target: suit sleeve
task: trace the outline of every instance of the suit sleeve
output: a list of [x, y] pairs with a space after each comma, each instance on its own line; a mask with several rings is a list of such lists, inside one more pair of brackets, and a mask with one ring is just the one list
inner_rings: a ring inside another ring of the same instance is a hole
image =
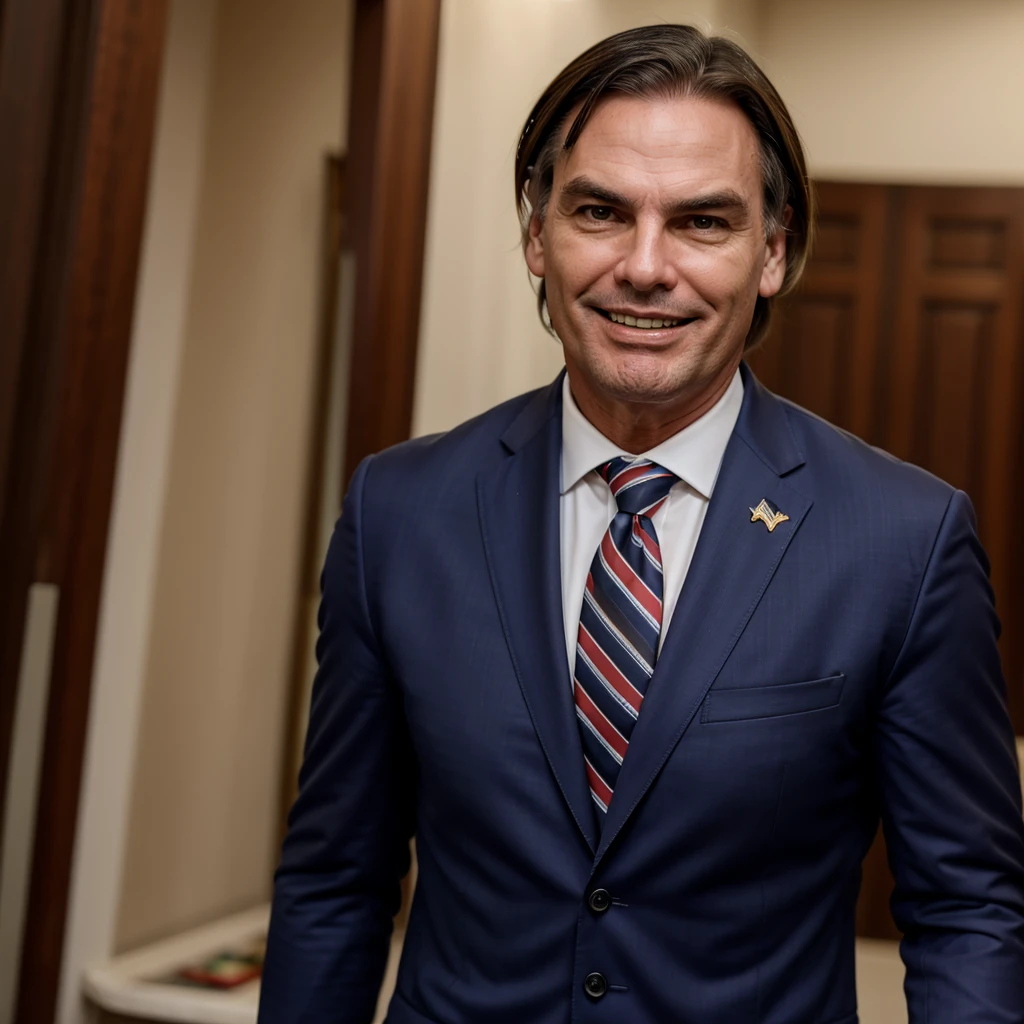
[[369, 458], [356, 470], [332, 539], [322, 574], [316, 673], [297, 799], [292, 810], [275, 885], [259, 1015], [259, 1024], [370, 1024], [386, 962], [393, 917], [400, 904], [400, 880], [409, 867], [408, 842], [413, 829], [415, 770], [398, 689], [389, 673], [369, 612], [363, 562], [364, 504]]
[[949, 503], [932, 549], [905, 638], [881, 701], [876, 750], [883, 827], [896, 884], [892, 900], [893, 916], [904, 935], [900, 950], [907, 969], [905, 987], [911, 1024], [1022, 1024], [1024, 1020], [1024, 824], [1016, 752], [996, 643], [999, 631], [988, 580], [988, 562], [976, 535], [973, 510], [965, 494], [956, 492]]

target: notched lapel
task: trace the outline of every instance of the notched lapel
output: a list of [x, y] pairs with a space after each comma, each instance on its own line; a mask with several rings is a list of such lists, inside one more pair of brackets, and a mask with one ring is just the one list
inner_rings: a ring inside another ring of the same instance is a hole
[[561, 594], [559, 516], [561, 431], [560, 378], [556, 381], [557, 395], [542, 394], [534, 401], [549, 403], [545, 409], [529, 406], [504, 436], [505, 445], [514, 450], [501, 465], [477, 478], [478, 502], [486, 558], [502, 624], [517, 678], [540, 742], [557, 783], [591, 851], [596, 848], [596, 823], [586, 780], [565, 649]]
[[[685, 732], [769, 584], [813, 502], [779, 475], [802, 461], [794, 449], [773, 460], [749, 443], [751, 420], [762, 420], [763, 434], [779, 440], [782, 412], [775, 398], [763, 391], [752, 377], [744, 376], [749, 393], [727, 450], [688, 573], [622, 766], [601, 836], [595, 866], [657, 776]], [[751, 507], [756, 509], [762, 499], [787, 517], [770, 531], [760, 519], [752, 521]]]

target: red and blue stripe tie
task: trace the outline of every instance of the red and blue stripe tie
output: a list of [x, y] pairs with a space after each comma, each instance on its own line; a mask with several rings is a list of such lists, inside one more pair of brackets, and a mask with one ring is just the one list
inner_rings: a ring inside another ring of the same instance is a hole
[[619, 507], [595, 555], [587, 578], [580, 619], [574, 675], [574, 696], [588, 779], [599, 822], [603, 823], [656, 660], [662, 623], [663, 575], [660, 547], [652, 519], [679, 478], [649, 460], [617, 457], [597, 469], [609, 486]]

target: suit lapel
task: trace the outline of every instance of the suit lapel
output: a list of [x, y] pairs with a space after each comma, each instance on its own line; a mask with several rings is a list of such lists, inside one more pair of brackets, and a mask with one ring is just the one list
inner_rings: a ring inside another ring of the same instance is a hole
[[[792, 438], [781, 402], [762, 388], [744, 366], [745, 395], [738, 421], [728, 445], [695, 552], [625, 757], [601, 836], [595, 867], [656, 777], [681, 738], [743, 630], [812, 503], [782, 476], [804, 462]], [[769, 531], [763, 522], [751, 522], [751, 511], [765, 498], [790, 518]]]
[[501, 439], [511, 456], [478, 478], [478, 503], [486, 557], [498, 608], [518, 682], [545, 755], [559, 787], [591, 851], [596, 848], [596, 824], [585, 774], [565, 649], [561, 591], [559, 509], [561, 439], [561, 401], [562, 375], [549, 388], [537, 393]]

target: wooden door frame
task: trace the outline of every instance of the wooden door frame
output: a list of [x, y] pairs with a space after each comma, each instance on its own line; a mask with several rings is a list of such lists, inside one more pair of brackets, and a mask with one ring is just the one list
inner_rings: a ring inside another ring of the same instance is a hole
[[363, 457], [410, 437], [420, 316], [441, 0], [356, 0], [346, 165], [349, 233], [356, 260], [356, 284], [343, 481], [345, 486]]
[[410, 437], [419, 331], [440, 23], [441, 0], [355, 0], [353, 20], [346, 157], [328, 174], [319, 320], [318, 385], [313, 411], [313, 440], [309, 453], [303, 553], [293, 632], [291, 679], [281, 779], [280, 839], [296, 789], [293, 767], [298, 761], [308, 662], [306, 609], [319, 595], [321, 474], [328, 409], [327, 383], [337, 314], [338, 265], [341, 248], [355, 254], [356, 274], [342, 476], [343, 490], [363, 457]]
[[59, 348], [59, 331], [52, 330], [63, 286], [63, 275], [54, 267], [61, 226], [67, 215], [71, 195], [67, 180], [74, 143], [58, 123], [58, 109], [77, 106], [68, 101], [72, 83], [81, 83], [82, 32], [64, 32], [67, 0], [40, 0], [35, 4], [11, 0], [3, 5], [0, 29], [0, 566], [0, 698], [0, 824], [3, 818], [19, 664], [28, 589], [35, 578], [35, 556], [44, 496], [37, 468], [47, 460], [53, 415], [52, 399]]
[[0, 775], [6, 778], [27, 594], [32, 582], [53, 583], [60, 589], [15, 1021], [19, 1024], [48, 1024], [54, 1017], [61, 964], [101, 590], [109, 524], [168, 0], [4, 0], [0, 35], [0, 263], [0, 557], [0, 674], [7, 684], [0, 689]]

